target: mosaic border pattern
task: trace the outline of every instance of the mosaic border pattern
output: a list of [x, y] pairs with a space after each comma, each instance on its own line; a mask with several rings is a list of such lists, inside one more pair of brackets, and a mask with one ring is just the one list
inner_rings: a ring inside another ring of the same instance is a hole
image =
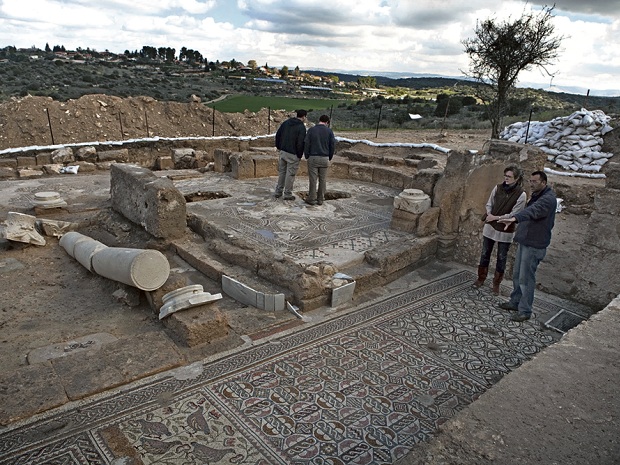
[[[144, 464], [240, 463], [245, 464], [390, 464], [407, 453], [419, 442], [429, 439], [441, 424], [459, 412], [504, 375], [556, 340], [539, 329], [534, 320], [524, 323], [511, 322], [496, 306], [497, 300], [471, 286], [473, 273], [461, 272], [328, 321], [207, 364], [199, 376], [186, 380], [167, 377], [84, 404], [75, 409], [59, 409], [45, 418], [0, 434], [0, 464], [109, 464], [117, 454], [106, 439], [112, 434], [123, 439], [128, 450], [134, 450]], [[559, 307], [542, 299], [535, 299], [535, 312], [550, 313]]]

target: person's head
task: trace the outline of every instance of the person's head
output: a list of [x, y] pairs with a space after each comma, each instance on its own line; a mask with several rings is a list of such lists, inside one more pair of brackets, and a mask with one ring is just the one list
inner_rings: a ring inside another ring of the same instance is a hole
[[523, 180], [522, 179], [523, 175], [521, 170], [515, 166], [509, 166], [504, 169], [504, 182], [508, 185], [512, 185], [516, 183], [522, 185]]
[[533, 192], [540, 192], [546, 187], [547, 183], [547, 178], [546, 174], [542, 171], [535, 171], [531, 173], [530, 180], [530, 186]]
[[296, 110], [296, 116], [297, 118], [302, 119], [306, 118], [307, 114], [307, 111], [302, 109], [298, 110]]
[[321, 115], [319, 118], [319, 122], [324, 124], [329, 126], [330, 120], [329, 116], [325, 115]]

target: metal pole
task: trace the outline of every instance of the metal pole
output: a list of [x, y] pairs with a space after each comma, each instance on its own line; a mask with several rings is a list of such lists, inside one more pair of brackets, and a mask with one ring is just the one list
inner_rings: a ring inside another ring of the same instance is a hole
[[333, 110], [333, 104], [330, 108], [330, 112], [329, 117], [331, 122]]
[[119, 112], [118, 116], [119, 120], [121, 135], [121, 140], [122, 140], [124, 136], [123, 131], [122, 121], [121, 116], [121, 112]]
[[150, 135], [148, 123], [148, 116], [146, 110], [145, 111], [145, 119], [146, 125], [147, 137], [150, 137]]
[[47, 115], [48, 123], [50, 131], [52, 141], [52, 145], [55, 145], [54, 137], [52, 129], [51, 121], [48, 108], [45, 108], [46, 113]]
[[589, 96], [590, 90], [589, 88], [587, 91], [587, 92], [584, 103], [583, 107], [586, 108], [587, 106], [587, 101]]
[[528, 139], [529, 135], [529, 132], [532, 115], [533, 109], [530, 109], [528, 122], [526, 130], [526, 134], [524, 144], [527, 144]]
[[266, 134], [270, 134], [271, 132], [270, 126], [271, 114], [271, 109], [272, 108], [268, 107], [268, 133]]
[[382, 106], [381, 104], [379, 111], [379, 113], [377, 122], [376, 131], [376, 136], [375, 136], [377, 139], [378, 135], [379, 125], [381, 117]]
[[445, 125], [448, 113], [451, 96], [449, 96], [447, 100], [446, 107], [442, 124], [441, 135], [443, 135], [445, 130]]
[[215, 132], [215, 104], [213, 107], [212, 124], [212, 136], [214, 136]]

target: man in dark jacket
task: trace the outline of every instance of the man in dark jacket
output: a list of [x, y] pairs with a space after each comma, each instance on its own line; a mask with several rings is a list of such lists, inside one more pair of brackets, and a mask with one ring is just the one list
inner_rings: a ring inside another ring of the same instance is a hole
[[536, 281], [536, 271], [539, 264], [545, 257], [547, 248], [551, 240], [551, 232], [554, 225], [557, 202], [556, 194], [547, 184], [547, 175], [541, 171], [536, 171], [531, 174], [529, 182], [532, 190], [531, 197], [525, 209], [506, 218], [497, 221], [506, 224], [507, 229], [513, 221], [517, 223], [517, 229], [513, 240], [518, 244], [513, 271], [513, 289], [509, 301], [500, 304], [500, 308], [519, 312], [511, 317], [511, 320], [520, 322], [527, 320], [531, 317]]
[[307, 110], [296, 110], [296, 117], [292, 117], [282, 123], [276, 133], [275, 142], [277, 149], [280, 150], [278, 170], [279, 174], [275, 194], [276, 199], [283, 196], [283, 200], [294, 200], [295, 198], [292, 193], [294, 182], [304, 150], [304, 141], [306, 134], [305, 121], [307, 114]]
[[[306, 136], [304, 146], [305, 158], [307, 158], [309, 182], [309, 192], [305, 201], [310, 205], [322, 205], [325, 197], [327, 170], [335, 152], [335, 137], [329, 125], [330, 119], [327, 115], [321, 115], [318, 124], [308, 130]], [[317, 190], [317, 179], [318, 181], [318, 193]]]

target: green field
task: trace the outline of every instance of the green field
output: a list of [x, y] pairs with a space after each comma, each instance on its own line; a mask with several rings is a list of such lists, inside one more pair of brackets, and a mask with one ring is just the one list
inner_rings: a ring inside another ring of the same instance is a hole
[[349, 100], [325, 99], [297, 98], [277, 97], [267, 97], [238, 95], [229, 97], [224, 100], [208, 104], [209, 107], [214, 107], [217, 111], [229, 113], [242, 112], [245, 110], [256, 112], [264, 108], [270, 108], [273, 110], [282, 110], [293, 111], [299, 109], [305, 109], [309, 111], [314, 111], [334, 108], [343, 103], [348, 104], [353, 102]]

